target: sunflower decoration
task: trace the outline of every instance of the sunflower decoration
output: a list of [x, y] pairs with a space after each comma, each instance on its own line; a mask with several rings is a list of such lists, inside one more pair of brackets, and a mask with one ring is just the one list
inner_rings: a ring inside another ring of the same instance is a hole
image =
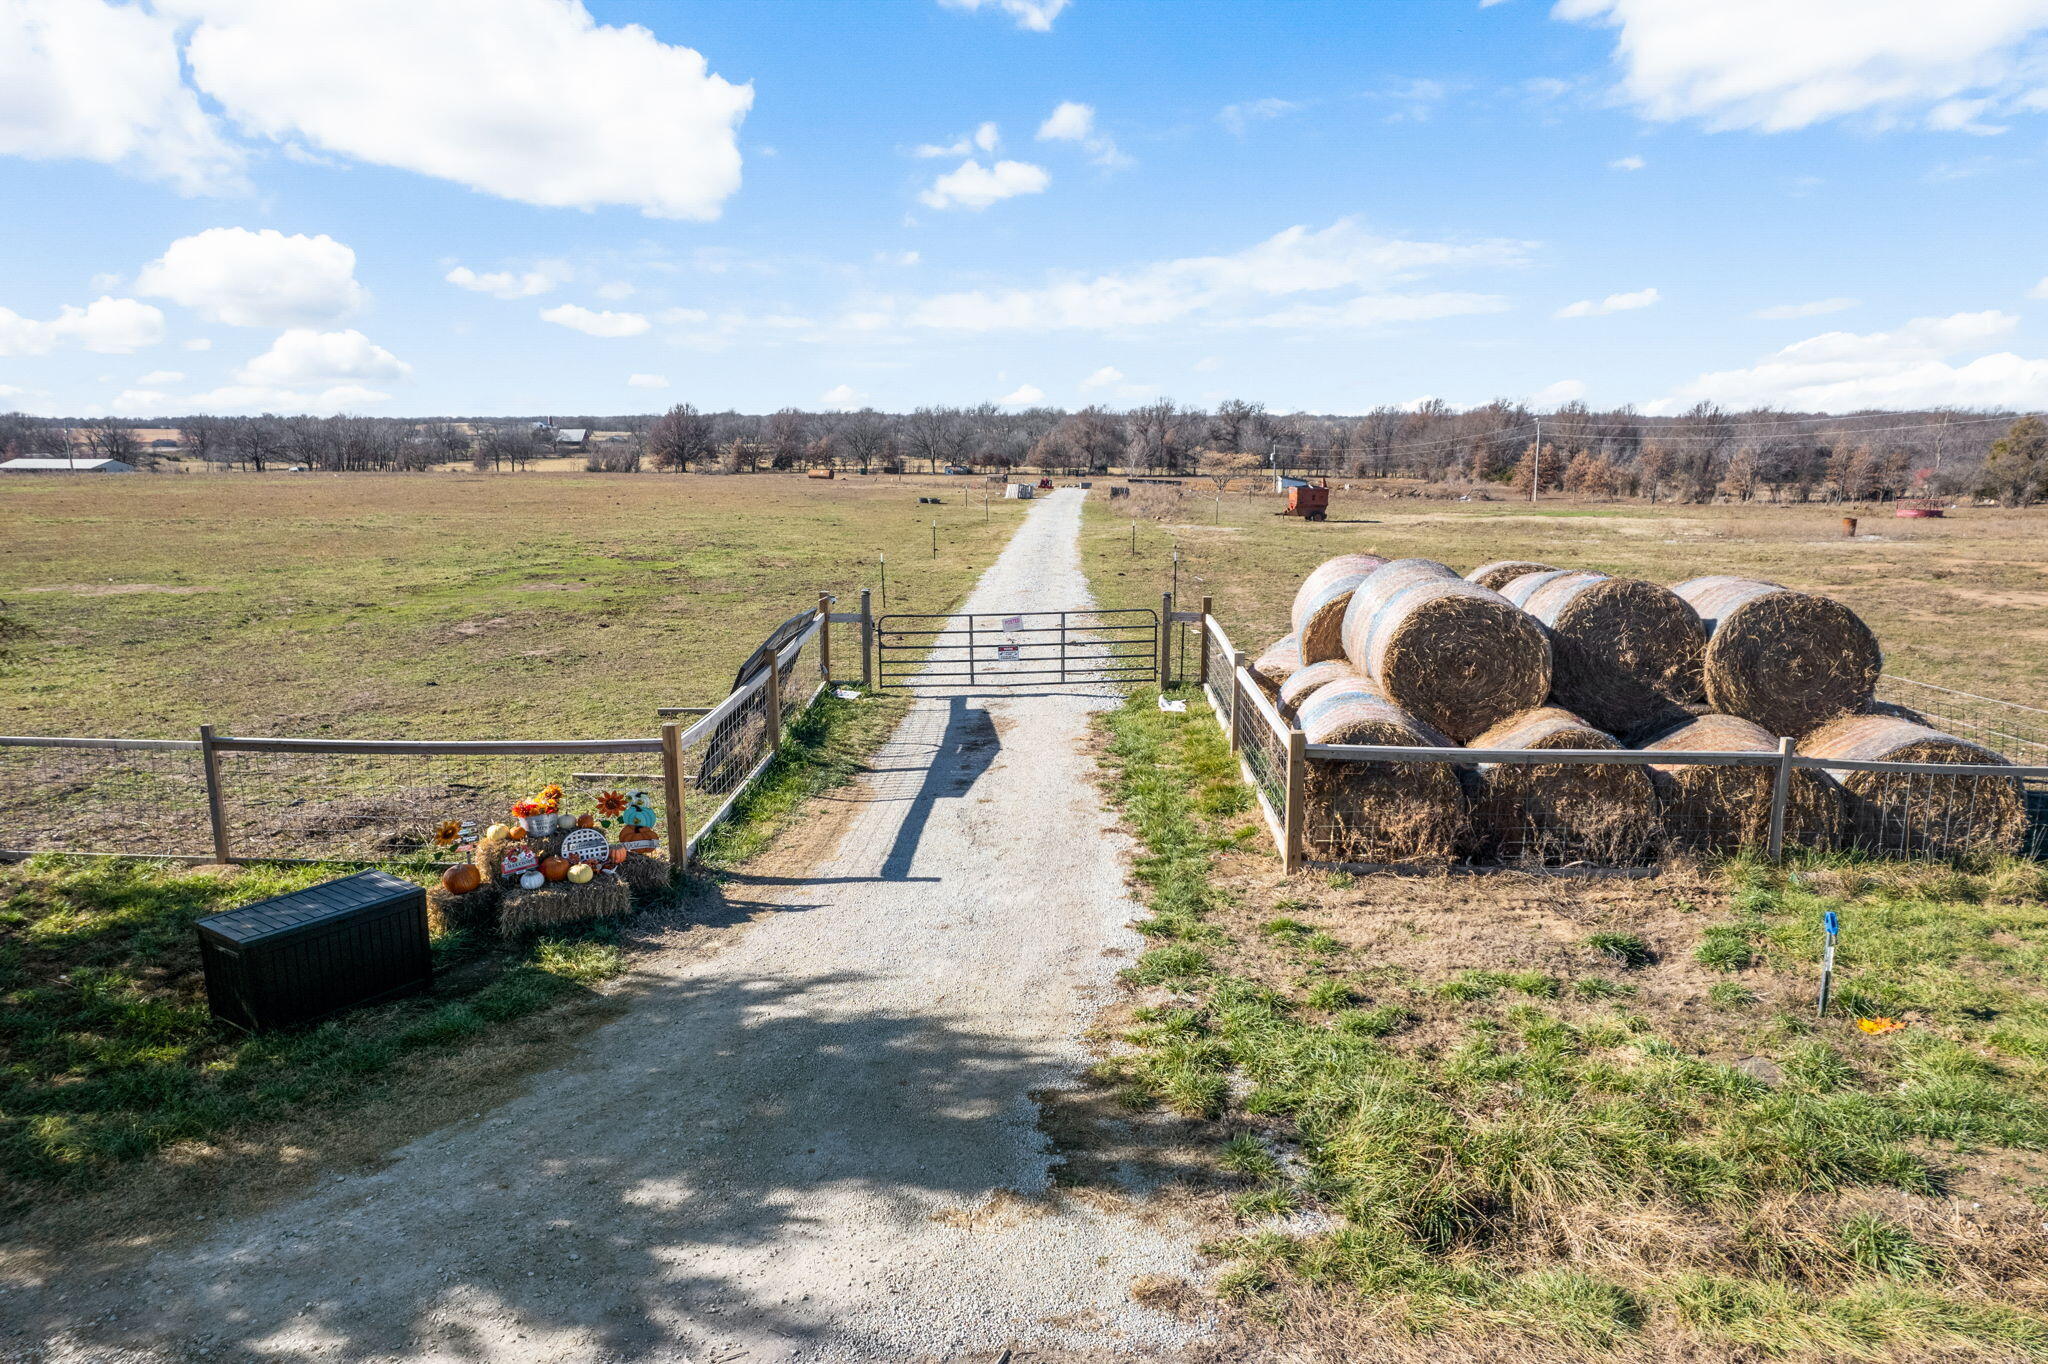
[[599, 815], [607, 820], [615, 818], [624, 812], [627, 805], [627, 797], [617, 790], [608, 790], [601, 793], [595, 798], [596, 808]]
[[1903, 1029], [1907, 1025], [1899, 1020], [1882, 1016], [1859, 1017], [1856, 1021], [1858, 1028], [1870, 1035], [1882, 1035]]
[[436, 828], [434, 834], [435, 846], [443, 849], [452, 847], [462, 840], [465, 827], [461, 820], [449, 819], [441, 822]]

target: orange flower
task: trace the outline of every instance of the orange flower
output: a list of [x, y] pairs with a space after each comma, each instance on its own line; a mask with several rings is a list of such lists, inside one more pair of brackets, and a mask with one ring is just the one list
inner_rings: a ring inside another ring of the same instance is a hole
[[620, 791], [608, 790], [596, 796], [596, 807], [599, 814], [604, 817], [615, 817], [623, 812], [627, 803], [626, 797]]
[[1898, 1020], [1881, 1016], [1876, 1017], [1861, 1017], [1856, 1020], [1858, 1028], [1869, 1034], [1880, 1035], [1903, 1029], [1906, 1025]]

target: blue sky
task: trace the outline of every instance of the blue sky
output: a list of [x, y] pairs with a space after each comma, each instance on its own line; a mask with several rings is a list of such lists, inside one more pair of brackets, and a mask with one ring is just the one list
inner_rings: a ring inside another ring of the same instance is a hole
[[887, 0], [577, 3], [566, 0], [6, 0], [0, 4], [1, 404], [70, 415], [294, 410], [466, 414], [801, 406], [1260, 400], [1277, 409], [1350, 413], [1437, 396], [1460, 406], [1499, 397], [1669, 409], [1699, 398], [1833, 410], [1898, 404], [2048, 406], [2039, 169], [2048, 122], [2048, 0], [1443, 0], [1244, 4], [1207, 0]]

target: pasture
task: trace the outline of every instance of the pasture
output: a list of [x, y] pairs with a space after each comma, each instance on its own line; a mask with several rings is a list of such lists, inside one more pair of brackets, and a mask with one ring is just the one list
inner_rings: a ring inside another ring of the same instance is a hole
[[[946, 610], [1001, 549], [1026, 507], [994, 498], [984, 513], [980, 480], [544, 473], [495, 474], [230, 475], [22, 479], [0, 486], [0, 540], [8, 544], [0, 600], [20, 631], [0, 665], [0, 729], [12, 733], [188, 738], [202, 721], [235, 734], [419, 739], [596, 738], [653, 733], [656, 706], [709, 704], [727, 691], [735, 668], [774, 625], [832, 591], [852, 611], [861, 587], [880, 589], [884, 555], [891, 609]], [[849, 661], [857, 664], [851, 629], [842, 630]]]

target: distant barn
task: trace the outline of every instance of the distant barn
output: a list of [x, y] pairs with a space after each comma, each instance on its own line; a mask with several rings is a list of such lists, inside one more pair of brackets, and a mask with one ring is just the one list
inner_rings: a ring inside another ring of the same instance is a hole
[[0, 473], [136, 473], [136, 465], [110, 458], [37, 457], [21, 457], [0, 461]]

